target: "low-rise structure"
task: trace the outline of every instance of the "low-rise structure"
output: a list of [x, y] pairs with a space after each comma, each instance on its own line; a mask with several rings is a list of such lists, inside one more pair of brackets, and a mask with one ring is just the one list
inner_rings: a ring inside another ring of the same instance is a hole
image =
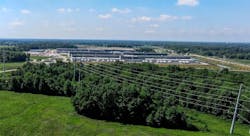
[[146, 62], [151, 63], [179, 63], [183, 64], [196, 63], [196, 60], [188, 56], [168, 56], [170, 55], [164, 53], [146, 52], [138, 52], [133, 50], [109, 49], [101, 49], [103, 50], [97, 49], [75, 49], [59, 48], [61, 49], [57, 49], [57, 53], [62, 54], [67, 54], [72, 62], [114, 62], [121, 61], [119, 62], [138, 63]]

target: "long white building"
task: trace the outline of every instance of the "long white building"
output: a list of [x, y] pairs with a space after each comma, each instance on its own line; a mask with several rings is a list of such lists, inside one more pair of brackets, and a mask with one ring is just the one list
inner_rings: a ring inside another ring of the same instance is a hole
[[57, 52], [60, 53], [68, 54], [71, 60], [71, 61], [80, 62], [114, 62], [118, 61], [123, 62], [140, 63], [144, 62], [153, 63], [181, 63], [185, 64], [190, 63], [194, 63], [197, 61], [196, 60], [188, 56], [168, 56], [168, 54], [161, 53], [147, 52], [142, 52], [123, 50], [113, 50], [109, 49], [101, 50], [96, 50], [90, 49], [92, 50], [86, 49], [71, 49], [63, 48], [61, 49], [57, 49]]

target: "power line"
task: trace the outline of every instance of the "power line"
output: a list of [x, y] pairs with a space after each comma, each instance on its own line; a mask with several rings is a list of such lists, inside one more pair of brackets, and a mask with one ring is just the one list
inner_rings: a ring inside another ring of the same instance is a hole
[[[250, 93], [250, 88], [247, 86], [243, 85], [245, 89], [243, 92], [247, 92]], [[247, 90], [246, 91], [246, 89], [247, 89]]]
[[[148, 75], [141, 73], [143, 72], [140, 73], [139, 71], [133, 70], [132, 71], [137, 73], [138, 74], [146, 76], [150, 76], [148, 77], [163, 81], [167, 81], [180, 84], [180, 82], [174, 81], [168, 80], [170, 79], [166, 80], [164, 80], [160, 78], [165, 78], [167, 77], [158, 76], [160, 75], [156, 76], [158, 75], [146, 74]], [[222, 89], [208, 87], [204, 86], [198, 86], [202, 88], [213, 89], [221, 90]], [[102, 65], [100, 66], [104, 66], [108, 67], [112, 69], [119, 70], [123, 70], [123, 69], [114, 68], [110, 66], [106, 65]], [[171, 78], [171, 79], [183, 81], [184, 80], [182, 80], [175, 78]], [[183, 82], [187, 85], [195, 85], [193, 84], [187, 83]], [[131, 71], [125, 70], [124, 71], [130, 72]], [[190, 81], [188, 82], [194, 83], [196, 82], [192, 82]]]
[[[193, 95], [193, 96], [202, 97], [204, 98], [210, 99], [210, 100], [214, 98], [209, 98], [204, 96], [200, 96], [200, 95], [194, 95], [195, 94], [185, 93], [185, 92], [179, 92], [187, 95], [188, 94], [188, 95]], [[161, 88], [157, 86], [153, 86], [151, 85], [151, 87], [158, 88], [159, 89], [160, 88], [160, 89], [171, 90], [166, 88]], [[110, 71], [108, 71], [109, 73], [111, 73], [111, 74], [118, 74], [118, 73], [110, 72]], [[225, 107], [225, 105], [220, 105], [220, 106]], [[221, 99], [219, 101], [224, 101]], [[246, 111], [241, 109], [241, 111]], [[219, 104], [215, 104], [215, 105], [219, 105]], [[128, 77], [128, 78], [131, 78], [131, 77]], [[203, 102], [199, 100], [198, 101]], [[233, 103], [233, 102], [230, 102], [230, 103]], [[227, 108], [230, 108], [227, 106]], [[173, 91], [172, 89], [171, 91]], [[132, 80], [135, 81], [135, 80]], [[148, 85], [146, 84], [146, 85]], [[93, 69], [92, 69], [93, 70]], [[99, 72], [100, 72], [100, 71]], [[107, 71], [106, 71], [107, 72]], [[124, 79], [124, 78], [123, 79]], [[152, 84], [152, 83], [151, 83]], [[144, 85], [144, 84], [143, 84]], [[185, 97], [186, 98], [186, 97]]]
[[[157, 76], [162, 78], [166, 78], [175, 80], [184, 81], [190, 83], [194, 83], [204, 85], [212, 86], [216, 87], [220, 87], [222, 86], [216, 85], [208, 84], [195, 81], [190, 81], [182, 79], [175, 78], [171, 77], [166, 77], [161, 75], [157, 75], [155, 74], [152, 76]], [[224, 87], [223, 88], [225, 89], [234, 90], [234, 88]], [[172, 75], [179, 76], [179, 75], [171, 73], [167, 73], [167, 74]], [[140, 73], [140, 71], [134, 70], [130, 70], [132, 71]], [[204, 78], [208, 78], [210, 77], [206, 77]], [[129, 68], [130, 67], [126, 66], [127, 67]], [[142, 71], [141, 73], [143, 73]]]
[[[182, 98], [192, 100], [196, 100], [194, 101], [202, 103], [204, 101], [197, 100], [190, 98], [175, 94], [173, 94], [166, 92], [162, 92], [165, 93], [166, 93], [170, 95]], [[145, 84], [143, 85], [147, 85], [149, 87], [157, 88], [161, 90], [165, 90], [173, 92], [175, 91], [169, 89], [157, 87], [158, 86], [149, 85]], [[230, 108], [233, 109], [233, 108], [228, 106], [222, 105], [216, 103], [212, 103], [215, 105], [230, 109]], [[120, 77], [115, 77], [117, 78], [121, 78], [121, 79], [129, 81], [130, 82], [137, 83], [139, 83], [134, 80], [130, 80]], [[105, 75], [108, 77], [113, 77], [115, 76], [107, 75], [109, 76]], [[103, 72], [100, 73], [105, 74]], [[141, 83], [140, 83], [138, 84], [143, 84]], [[98, 72], [100, 72], [99, 70]], [[93, 69], [92, 70], [93, 72]]]
[[249, 124], [250, 124], [250, 121], [244, 117], [239, 114], [238, 113], [238, 117]]
[[2, 71], [3, 69], [3, 74], [2, 72], [3, 76], [4, 79], [5, 75], [5, 54], [4, 47], [2, 51], [2, 56], [3, 62], [1, 63], [3, 63], [2, 67], [3, 65], [2, 69], [3, 67]]
[[[221, 110], [225, 112], [229, 112], [230, 111], [220, 108], [216, 108], [211, 106], [199, 104], [200, 103], [195, 103], [179, 99], [177, 100], [180, 101], [191, 104], [198, 106], [202, 106], [213, 109], [217, 110]], [[158, 92], [174, 96], [181, 97], [183, 96], [180, 96], [166, 92], [158, 91], [151, 89], [149, 90], [151, 91]], [[102, 76], [105, 75], [103, 76], [110, 77], [114, 77], [112, 76], [103, 74]], [[125, 79], [124, 80], [118, 79], [113, 79], [119, 81], [124, 81]], [[197, 100], [189, 98], [190, 100], [195, 100], [193, 101], [197, 102]], [[128, 81], [128, 82], [137, 83], [139, 82]], [[91, 71], [96, 74], [98, 73], [93, 72], [93, 71], [88, 69], [88, 71]], [[184, 98], [187, 99], [188, 99], [188, 98]], [[88, 73], [90, 72], [86, 72]]]
[[[197, 106], [201, 106], [217, 110], [221, 110], [230, 114], [231, 114], [233, 113], [229, 112], [229, 110], [224, 110], [226, 109], [212, 107], [208, 105], [203, 105], [198, 103], [194, 103], [192, 102], [179, 99], [177, 100], [185, 103], [192, 104]], [[151, 89], [149, 90], [156, 92], [154, 91], [158, 92], [171, 95], [173, 96], [173, 94], [166, 92], [158, 91]], [[109, 75], [104, 74], [102, 74], [102, 76], [105, 75], [103, 76], [110, 77], [114, 77]], [[87, 71], [90, 71], [96, 74], [97, 74], [94, 70], [93, 72], [93, 68], [92, 70], [88, 69]], [[248, 120], [246, 119], [243, 118], [245, 117], [240, 117], [242, 118], [248, 123], [250, 124]], [[116, 80], [121, 81], [125, 80], [123, 79], [125, 78], [121, 78], [124, 80], [116, 79]], [[139, 83], [137, 82], [129, 81], [133, 83]], [[197, 100], [192, 99], [190, 100], [195, 100], [193, 101], [197, 102]], [[90, 73], [88, 72], [87, 72], [88, 74]], [[100, 75], [99, 72], [98, 75]], [[187, 99], [186, 97], [185, 99]]]
[[[149, 75], [152, 76], [157, 76], [161, 78], [166, 79], [166, 78], [172, 80], [176, 80], [188, 83], [188, 84], [193, 83], [199, 84], [202, 85], [204, 85], [199, 87], [207, 88], [211, 88], [210, 87], [206, 87], [209, 86], [220, 87], [222, 86], [209, 84], [199, 82], [195, 81], [197, 82], [193, 81], [189, 81], [187, 80], [174, 78], [162, 76], [160, 75]], [[235, 88], [223, 87], [222, 88], [234, 91], [236, 91]], [[144, 72], [141, 72], [137, 70], [131, 69], [131, 71], [140, 73], [141, 75], [141, 73], [144, 74]], [[103, 64], [103, 65], [107, 66], [111, 66], [109, 65], [107, 65]], [[173, 73], [169, 73], [167, 74], [171, 74]], [[233, 92], [236, 94], [238, 93]], [[207, 85], [207, 86], [203, 86], [205, 85]], [[121, 67], [120, 70], [122, 69]], [[220, 88], [219, 90], [221, 90]]]
[[[205, 96], [210, 96], [214, 97], [211, 99], [214, 99], [221, 100], [225, 102], [229, 102], [232, 103], [232, 101], [224, 100], [218, 98], [214, 98], [215, 96], [218, 97], [218, 96], [218, 95], [205, 93], [200, 91], [192, 90], [193, 91], [197, 93], [207, 95]], [[236, 100], [234, 98], [230, 97], [223, 96], [219, 96], [220, 97], [227, 99]], [[172, 86], [166, 85], [162, 85], [168, 87], [174, 87]], [[148, 79], [153, 77], [143, 76], [147, 78]], [[187, 90], [183, 88], [182, 89], [182, 90], [189, 91], [191, 90]], [[193, 94], [192, 94], [194, 96], [198, 96]], [[203, 96], [206, 98], [208, 97]], [[165, 80], [168, 81], [170, 80]], [[116, 74], [118, 74], [117, 72]]]
[[230, 134], [233, 134], [235, 125], [235, 123], [237, 116], [238, 112], [239, 102], [242, 90], [243, 83], [242, 85], [241, 83], [239, 91], [237, 98], [237, 101], [235, 105], [235, 108], [233, 117], [231, 126], [230, 130]]
[[239, 103], [240, 107], [241, 107], [246, 110], [243, 110], [247, 112], [250, 113], [250, 109], [246, 107], [242, 104]]
[[[157, 78], [154, 79], [165, 81], [171, 82], [179, 84], [181, 83], [169, 80], [165, 80]], [[110, 66], [102, 65], [100, 66], [104, 66], [106, 68], [117, 70], [118, 70], [117, 68], [113, 68]], [[221, 97], [228, 99], [235, 100], [237, 99], [230, 98], [232, 97], [220, 96]], [[146, 78], [152, 78], [155, 76], [153, 75], [152, 75], [149, 77]], [[240, 100], [242, 101], [250, 103], [250, 101]], [[214, 88], [206, 88], [209, 89], [216, 89]], [[206, 93], [205, 93], [205, 95], [211, 95]], [[238, 95], [236, 94], [232, 92], [232, 94]], [[125, 71], [129, 72], [130, 71], [124, 70]], [[196, 92], [197, 92], [199, 91], [194, 91]], [[198, 92], [201, 93], [203, 92]], [[120, 70], [122, 69], [118, 69]], [[168, 87], [170, 87], [169, 85]], [[218, 88], [217, 90], [219, 90]], [[187, 89], [186, 91], [188, 91]], [[191, 90], [193, 91], [195, 90]], [[217, 94], [216, 96], [218, 96]]]
[[[238, 83], [232, 83], [235, 81], [231, 81], [227, 79], [221, 78], [217, 79], [216, 80], [214, 76], [214, 78], [206, 76], [201, 76], [193, 75], [191, 76], [185, 76], [189, 78], [191, 77], [192, 78], [198, 78], [205, 79], [203, 78], [212, 79], [213, 80], [226, 82], [233, 85]], [[131, 63], [123, 63], [126, 65], [122, 65], [127, 67], [129, 67], [127, 66]], [[175, 75], [177, 74], [172, 73], [168, 73], [168, 74]], [[113, 63], [111, 63], [115, 65], [117, 64]]]
[[[245, 98], [250, 100], [250, 97], [243, 95], [242, 94], [243, 98], [244, 96]], [[130, 71], [138, 72], [136, 73], [141, 74], [140, 71], [132, 70]], [[214, 89], [216, 88], [207, 87], [205, 86], [207, 89]], [[100, 66], [105, 66], [112, 67], [110, 65], [102, 65]], [[224, 90], [218, 88], [215, 90], [219, 90], [224, 91]], [[233, 91], [234, 92], [230, 92], [232, 93], [236, 95], [237, 95], [237, 93]], [[179, 83], [180, 82], [172, 81], [168, 81], [171, 82]], [[175, 79], [177, 80], [184, 81], [179, 79], [174, 78], [171, 79]], [[158, 75], [159, 77], [166, 78], [164, 76], [160, 76]], [[162, 80], [165, 81], [162, 79], [157, 78], [157, 80]], [[204, 86], [199, 86], [199, 87], [204, 88]], [[157, 75], [151, 75], [150, 75], [152, 77]], [[188, 83], [190, 84], [188, 85], [194, 85], [192, 84]], [[121, 70], [122, 70], [122, 68], [118, 69]], [[192, 82], [190, 83], [194, 83], [196, 82]], [[187, 82], [186, 84], [188, 84]], [[230, 90], [232, 90], [231, 88]]]

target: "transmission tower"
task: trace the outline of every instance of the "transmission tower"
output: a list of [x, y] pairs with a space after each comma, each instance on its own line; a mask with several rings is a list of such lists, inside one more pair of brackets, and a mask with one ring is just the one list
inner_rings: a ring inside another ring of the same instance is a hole
[[237, 99], [235, 106], [234, 114], [233, 117], [231, 126], [230, 131], [231, 136], [234, 132], [236, 118], [238, 113], [236, 112], [238, 112], [238, 108], [241, 94], [242, 90], [243, 84], [241, 84], [240, 87]]

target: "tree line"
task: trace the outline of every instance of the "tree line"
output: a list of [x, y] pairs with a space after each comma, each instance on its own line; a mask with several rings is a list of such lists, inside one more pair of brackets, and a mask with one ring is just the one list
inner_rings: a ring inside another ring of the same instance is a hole
[[178, 53], [188, 54], [191, 53], [207, 56], [213, 56], [222, 58], [233, 59], [243, 59], [250, 60], [250, 46], [248, 45], [241, 45], [243, 44], [235, 45], [218, 45], [214, 44], [216, 45], [204, 46], [201, 45], [197, 46], [166, 46], [165, 48], [171, 49]]
[[[198, 130], [195, 126], [188, 121], [190, 117], [185, 114], [185, 108], [192, 109], [206, 113], [212, 114], [227, 119], [233, 116], [226, 111], [233, 112], [233, 106], [231, 102], [238, 95], [231, 90], [226, 89], [226, 87], [238, 89], [238, 84], [230, 84], [222, 79], [229, 79], [236, 83], [239, 82], [249, 83], [250, 79], [249, 74], [234, 73], [227, 70], [215, 71], [204, 69], [182, 68], [176, 66], [160, 67], [156, 65], [147, 63], [143, 64], [130, 64], [118, 63], [103, 65], [102, 64], [94, 65], [93, 64], [82, 66], [78, 64], [74, 67], [73, 63], [65, 63], [59, 62], [51, 65], [39, 64], [35, 64], [27, 63], [16, 71], [12, 73], [12, 77], [9, 83], [9, 89], [13, 91], [34, 93], [50, 95], [55, 95], [72, 97], [72, 101], [75, 108], [78, 113], [92, 118], [116, 121], [124, 123], [148, 125], [155, 127], [160, 127], [193, 130]], [[250, 114], [245, 111], [239, 111], [241, 115], [250, 121]], [[192, 100], [200, 101], [198, 105], [187, 102]], [[211, 97], [204, 97], [204, 94], [213, 95], [216, 99], [211, 99]], [[242, 101], [240, 103], [249, 108], [249, 103]], [[205, 78], [196, 78], [191, 75], [198, 75]], [[157, 84], [154, 86], [146, 85], [150, 82]], [[174, 91], [162, 90], [157, 88], [166, 88]], [[144, 75], [160, 75], [161, 77], [146, 76]], [[203, 83], [206, 87], [201, 86], [196, 82]], [[217, 88], [212, 87], [216, 84]], [[249, 97], [250, 94], [244, 94]], [[232, 108], [224, 107], [225, 105]], [[206, 107], [206, 105], [213, 107]], [[184, 81], [189, 81], [188, 83]]]
[[25, 53], [26, 52], [22, 52], [24, 51], [15, 47], [3, 47], [1, 48], [0, 49], [0, 60], [2, 63], [4, 59], [5, 62], [21, 62], [25, 61], [29, 59], [30, 55]]
[[0, 48], [1, 46], [1, 45], [6, 46], [15, 47], [19, 49], [19, 50], [28, 51], [31, 49], [48, 49], [65, 48], [75, 48], [78, 46], [74, 46], [78, 43], [73, 42], [74, 40], [73, 41], [69, 40], [36, 40], [35, 39], [31, 40], [25, 40], [11, 39], [13, 40], [5, 39], [1, 39], [0, 42]]

